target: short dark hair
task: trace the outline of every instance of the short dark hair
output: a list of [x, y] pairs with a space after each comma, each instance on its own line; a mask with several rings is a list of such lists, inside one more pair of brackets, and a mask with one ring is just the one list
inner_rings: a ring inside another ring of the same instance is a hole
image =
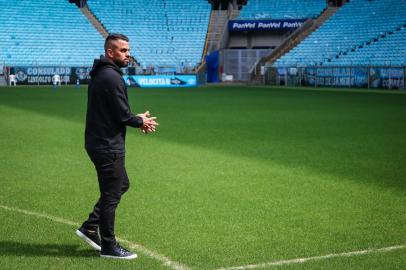
[[129, 42], [129, 38], [126, 35], [118, 33], [112, 33], [108, 35], [105, 41], [104, 46], [105, 51], [107, 51], [107, 50], [110, 45], [111, 41], [122, 40]]

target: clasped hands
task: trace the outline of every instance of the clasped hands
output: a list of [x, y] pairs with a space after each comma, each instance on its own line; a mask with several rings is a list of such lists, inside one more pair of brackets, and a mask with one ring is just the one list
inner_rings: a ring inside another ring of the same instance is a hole
[[142, 118], [143, 122], [143, 124], [140, 128], [141, 132], [145, 133], [143, 134], [151, 133], [156, 131], [156, 126], [160, 125], [155, 121], [158, 118], [156, 117], [151, 117], [149, 110], [144, 113], [142, 114], [137, 114], [137, 116]]

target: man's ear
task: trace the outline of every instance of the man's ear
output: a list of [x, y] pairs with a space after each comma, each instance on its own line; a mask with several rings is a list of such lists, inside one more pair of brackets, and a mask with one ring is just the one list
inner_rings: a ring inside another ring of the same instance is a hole
[[109, 58], [113, 58], [113, 51], [110, 47], [108, 50], [107, 48], [107, 52], [106, 50], [107, 55]]

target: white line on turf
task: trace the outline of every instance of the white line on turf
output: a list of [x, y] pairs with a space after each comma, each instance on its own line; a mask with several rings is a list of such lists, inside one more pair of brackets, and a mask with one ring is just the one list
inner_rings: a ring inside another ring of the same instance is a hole
[[[261, 268], [284, 265], [299, 264], [310, 261], [321, 260], [340, 257], [347, 257], [363, 255], [371, 253], [383, 253], [406, 248], [406, 245], [397, 245], [388, 247], [362, 250], [340, 253], [336, 253], [319, 256], [299, 258], [294, 259], [269, 262], [240, 266], [220, 268], [216, 270], [244, 270]], [[156, 252], [150, 250], [143, 246], [121, 238], [117, 238], [120, 242], [125, 243], [134, 249], [149, 257], [161, 262], [170, 268], [176, 270], [190, 270], [189, 267], [178, 262], [170, 260], [169, 258]], [[41, 213], [31, 211], [3, 205], [0, 204], [0, 208], [11, 211], [42, 218], [48, 219], [52, 221], [76, 227], [80, 226], [80, 224], [75, 222], [64, 219]]]
[[[128, 245], [132, 248], [142, 253], [147, 256], [159, 261], [164, 265], [174, 270], [189, 270], [191, 269], [187, 266], [175, 261], [173, 261], [167, 257], [149, 249], [141, 245], [121, 238], [117, 238], [117, 240]], [[81, 225], [78, 223], [61, 218], [45, 214], [27, 210], [7, 206], [0, 204], [0, 208], [10, 211], [17, 212], [23, 214], [51, 220], [51, 221], [77, 227]]]
[[243, 266], [227, 267], [216, 269], [219, 270], [244, 270], [262, 268], [274, 266], [288, 265], [305, 263], [309, 261], [324, 260], [332, 258], [343, 257], [357, 256], [362, 255], [373, 253], [381, 253], [406, 248], [406, 245], [396, 245], [398, 246], [383, 247], [385, 248], [370, 249], [340, 253], [329, 254], [321, 256], [308, 257], [285, 260], [276, 261], [257, 264], [245, 265]]

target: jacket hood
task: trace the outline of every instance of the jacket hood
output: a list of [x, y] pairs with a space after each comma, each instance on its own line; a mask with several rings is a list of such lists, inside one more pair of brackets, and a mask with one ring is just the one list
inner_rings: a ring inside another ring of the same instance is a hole
[[97, 73], [106, 68], [111, 68], [115, 70], [121, 75], [122, 75], [122, 72], [120, 68], [110, 60], [104, 56], [102, 55], [101, 54], [100, 59], [95, 59], [93, 65], [92, 69], [89, 74], [90, 74], [91, 78], [94, 78]]

